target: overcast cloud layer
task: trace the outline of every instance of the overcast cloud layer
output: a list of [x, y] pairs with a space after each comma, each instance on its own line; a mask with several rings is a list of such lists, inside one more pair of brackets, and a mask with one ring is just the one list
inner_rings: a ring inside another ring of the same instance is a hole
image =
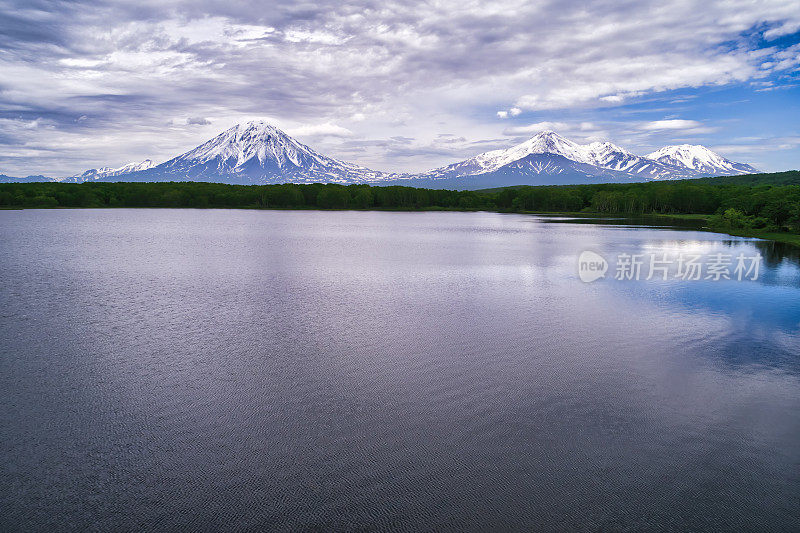
[[772, 171], [800, 167], [800, 87], [800, 2], [793, 0], [666, 1], [553, 1], [312, 2], [77, 2], [28, 0], [0, 3], [0, 174], [65, 176], [101, 165], [118, 166], [147, 158], [162, 162], [244, 119], [266, 118], [321, 152], [379, 170], [420, 171], [518, 142], [542, 129], [553, 129], [576, 140], [610, 140], [642, 154], [668, 143], [703, 143], [734, 159]]

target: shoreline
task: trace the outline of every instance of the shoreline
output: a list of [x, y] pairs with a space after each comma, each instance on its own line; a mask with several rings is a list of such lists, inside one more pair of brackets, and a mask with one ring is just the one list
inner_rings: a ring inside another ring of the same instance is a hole
[[[691, 221], [701, 222], [707, 224], [713, 215], [705, 214], [646, 214], [634, 215], [619, 213], [575, 212], [538, 212], [527, 211], [519, 213], [525, 214], [564, 216], [595, 218], [623, 218], [628, 220], [645, 219], [657, 219]], [[782, 243], [800, 248], [800, 234], [784, 232], [772, 232], [741, 228], [726, 228], [705, 225], [694, 229], [701, 231], [723, 234], [737, 237], [754, 238]]]

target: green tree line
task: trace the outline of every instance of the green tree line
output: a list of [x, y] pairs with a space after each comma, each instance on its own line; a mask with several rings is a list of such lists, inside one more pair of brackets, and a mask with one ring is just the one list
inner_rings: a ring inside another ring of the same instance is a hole
[[492, 210], [514, 212], [579, 212], [636, 215], [663, 214], [698, 214], [713, 215], [712, 222], [715, 226], [800, 233], [800, 185], [779, 185], [766, 183], [768, 176], [759, 182], [743, 184], [697, 180], [563, 186], [512, 187], [480, 191], [453, 191], [394, 186], [343, 185], [331, 184], [235, 185], [190, 182], [144, 183], [16, 183], [0, 184], [0, 208], [144, 207], [340, 209], [373, 209], [428, 210], [435, 209]]

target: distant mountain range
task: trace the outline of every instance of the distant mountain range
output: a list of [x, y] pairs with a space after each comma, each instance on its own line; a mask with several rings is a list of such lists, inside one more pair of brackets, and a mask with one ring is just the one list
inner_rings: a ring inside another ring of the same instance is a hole
[[117, 176], [121, 176], [150, 169], [156, 165], [152, 160], [148, 159], [138, 163], [129, 163], [121, 167], [115, 168], [107, 167], [103, 167], [96, 169], [91, 169], [86, 171], [81, 174], [58, 180], [64, 182], [75, 182], [79, 183], [87, 181], [93, 181], [102, 178]]
[[676, 179], [745, 174], [757, 172], [752, 166], [730, 161], [701, 145], [679, 145], [666, 147], [645, 156], [639, 156], [609, 142], [595, 142], [584, 145], [578, 144], [550, 131], [544, 131], [524, 142], [511, 148], [485, 152], [467, 160], [427, 172], [421, 176], [433, 181], [444, 180], [452, 184], [469, 183], [473, 188], [520, 184], [569, 184], [614, 181], [624, 182], [663, 179]]
[[18, 178], [0, 175], [0, 181], [50, 181], [73, 182], [98, 181], [198, 181], [242, 184], [305, 183], [321, 182], [346, 184], [365, 183], [380, 185], [398, 184], [436, 188], [470, 189], [525, 184], [536, 185], [642, 181], [747, 174], [757, 172], [752, 166], [728, 160], [701, 145], [686, 145], [667, 146], [645, 156], [638, 156], [609, 142], [580, 145], [551, 131], [542, 132], [514, 147], [486, 152], [466, 160], [420, 174], [383, 173], [325, 156], [300, 143], [279, 129], [263, 121], [253, 121], [235, 126], [190, 151], [158, 165], [149, 160], [116, 168], [106, 167], [88, 170], [78, 175], [60, 179], [37, 176]]

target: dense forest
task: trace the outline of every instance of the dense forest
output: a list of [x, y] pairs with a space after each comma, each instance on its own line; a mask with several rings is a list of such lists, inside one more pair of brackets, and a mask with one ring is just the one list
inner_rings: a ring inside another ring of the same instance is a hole
[[173, 207], [220, 208], [367, 209], [423, 210], [439, 209], [490, 210], [517, 212], [564, 212], [615, 213], [631, 215], [666, 214], [711, 214], [710, 223], [714, 227], [800, 233], [800, 184], [800, 171], [767, 175], [621, 184], [599, 184], [568, 186], [511, 187], [481, 191], [458, 191], [425, 189], [397, 186], [381, 187], [362, 185], [313, 184], [301, 185], [294, 184], [251, 186], [188, 182], [150, 183], [22, 183], [0, 184], [0, 208], [117, 207]]

